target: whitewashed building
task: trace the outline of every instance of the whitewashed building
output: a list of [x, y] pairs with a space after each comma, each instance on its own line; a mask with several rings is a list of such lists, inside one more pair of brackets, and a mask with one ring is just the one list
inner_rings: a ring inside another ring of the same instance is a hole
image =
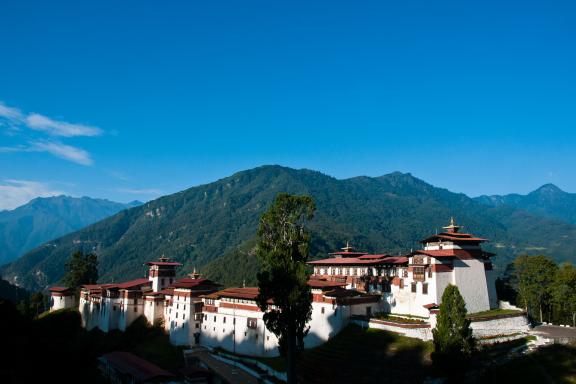
[[[278, 356], [278, 338], [266, 328], [263, 319], [264, 314], [257, 305], [258, 288], [249, 288], [230, 288], [219, 291], [204, 297], [202, 331], [200, 337], [200, 344], [212, 347], [219, 347], [232, 352], [252, 356]], [[340, 332], [349, 322], [352, 314], [365, 314], [378, 311], [382, 297], [375, 295], [367, 295], [356, 291], [343, 288], [345, 284], [318, 279], [311, 279], [309, 283], [313, 295], [312, 310], [312, 317], [308, 325], [310, 329], [304, 340], [306, 348], [311, 348], [322, 344]]]
[[76, 306], [76, 302], [75, 295], [72, 289], [65, 287], [51, 287], [49, 290], [51, 296], [50, 301], [50, 311], [53, 311], [70, 308], [74, 308]]
[[[452, 220], [444, 232], [422, 239], [423, 249], [411, 252], [405, 256], [375, 255], [355, 251], [348, 245], [339, 252], [332, 253], [330, 258], [309, 262], [313, 273], [309, 283], [313, 299], [309, 332], [305, 339], [305, 348], [318, 346], [335, 336], [352, 320], [369, 319], [376, 313], [418, 316], [427, 318], [425, 327], [432, 329], [444, 289], [450, 284], [457, 285], [464, 299], [469, 313], [484, 311], [497, 307], [494, 274], [490, 260], [494, 254], [482, 250], [481, 245], [487, 240], [461, 231]], [[149, 266], [149, 277], [116, 284], [96, 284], [82, 286], [78, 305], [83, 326], [89, 329], [97, 327], [105, 332], [116, 329], [125, 330], [137, 317], [144, 316], [150, 324], [163, 325], [174, 345], [190, 345], [201, 344], [251, 356], [277, 356], [279, 352], [277, 337], [265, 328], [263, 313], [256, 303], [258, 288], [229, 288], [221, 290], [219, 285], [194, 273], [186, 278], [176, 279], [176, 269], [182, 264], [163, 258], [145, 264]], [[51, 310], [75, 306], [74, 296], [66, 287], [53, 287]]]
[[336, 281], [346, 282], [348, 287], [370, 292], [381, 292], [384, 299], [384, 312], [396, 314], [428, 317], [431, 309], [438, 307], [445, 288], [450, 284], [457, 286], [465, 301], [469, 314], [492, 309], [498, 306], [495, 287], [495, 278], [490, 259], [494, 254], [482, 250], [481, 244], [488, 240], [469, 234], [459, 232], [460, 228], [452, 220], [449, 226], [444, 227], [445, 231], [422, 240], [423, 249], [412, 252], [405, 256], [397, 257], [386, 255], [371, 255], [360, 252], [352, 252], [352, 248], [348, 246], [341, 252], [332, 253], [331, 258], [310, 262], [314, 276], [322, 277]]
[[158, 261], [146, 263], [149, 267], [149, 277], [116, 284], [102, 284], [84, 285], [80, 291], [79, 309], [82, 319], [83, 326], [87, 329], [98, 328], [105, 332], [117, 329], [123, 331], [139, 317], [144, 316], [150, 324], [162, 323], [165, 330], [169, 333], [171, 342], [176, 345], [193, 345], [199, 337], [202, 306], [202, 302], [199, 296], [216, 291], [220, 286], [206, 279], [201, 279], [196, 273], [190, 278], [176, 279], [176, 268], [182, 264], [162, 258]]

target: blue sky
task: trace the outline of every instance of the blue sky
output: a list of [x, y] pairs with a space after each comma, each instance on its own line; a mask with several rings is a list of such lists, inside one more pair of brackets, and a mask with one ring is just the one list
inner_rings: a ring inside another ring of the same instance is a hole
[[61, 193], [109, 198], [116, 201], [146, 200], [229, 175], [233, 172], [268, 163], [315, 169], [339, 178], [361, 175], [376, 176], [395, 171], [409, 172], [435, 185], [474, 196], [479, 194], [526, 193], [549, 181], [570, 192], [576, 192], [576, 19], [575, 1], [408, 1], [404, 2], [322, 1], [214, 1], [206, 2], [146, 1], [52, 2], [19, 0], [0, 4], [0, 209], [9, 208], [35, 196]]

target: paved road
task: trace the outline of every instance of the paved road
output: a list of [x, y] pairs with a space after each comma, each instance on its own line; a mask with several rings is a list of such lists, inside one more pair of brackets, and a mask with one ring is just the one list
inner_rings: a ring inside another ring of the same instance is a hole
[[213, 371], [224, 378], [229, 384], [258, 384], [258, 380], [253, 376], [242, 369], [213, 358], [207, 350], [199, 348], [190, 354], [195, 357], [196, 357], [208, 366]]
[[570, 338], [576, 340], [576, 328], [572, 327], [563, 327], [551, 325], [541, 325], [533, 328], [530, 332], [541, 336], [554, 339], [561, 338]]

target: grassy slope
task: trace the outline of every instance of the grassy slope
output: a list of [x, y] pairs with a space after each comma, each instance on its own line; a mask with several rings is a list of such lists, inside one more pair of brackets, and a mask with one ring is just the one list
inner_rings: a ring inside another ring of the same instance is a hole
[[491, 369], [482, 377], [478, 379], [478, 383], [501, 383], [505, 384], [516, 383], [530, 384], [528, 383], [552, 383], [561, 384], [576, 383], [576, 346], [552, 345], [540, 349], [534, 352], [511, 361], [501, 366]]
[[[365, 329], [351, 325], [330, 341], [319, 347], [304, 351], [298, 363], [298, 374], [302, 382], [309, 383], [372, 383], [376, 382], [397, 383], [421, 383], [423, 379], [431, 373], [429, 356], [432, 349], [431, 343], [426, 343], [416, 339], [400, 336], [392, 333], [371, 329]], [[271, 359], [261, 359], [262, 362], [280, 370], [284, 370], [284, 361], [281, 357]]]

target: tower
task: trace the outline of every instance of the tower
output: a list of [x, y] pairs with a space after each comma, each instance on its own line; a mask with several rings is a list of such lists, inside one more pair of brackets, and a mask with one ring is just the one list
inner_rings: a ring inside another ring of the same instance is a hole
[[144, 264], [149, 266], [149, 280], [152, 281], [152, 288], [153, 292], [158, 292], [164, 289], [174, 283], [176, 274], [176, 267], [181, 266], [181, 263], [171, 261], [162, 254], [158, 261], [148, 262]]

